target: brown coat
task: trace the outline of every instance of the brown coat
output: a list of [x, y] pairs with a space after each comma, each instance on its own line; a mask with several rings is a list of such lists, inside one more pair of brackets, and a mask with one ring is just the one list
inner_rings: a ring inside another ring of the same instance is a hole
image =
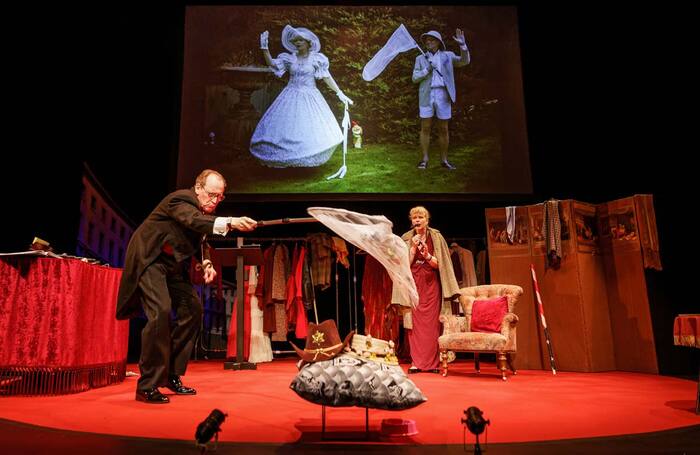
[[451, 252], [457, 251], [463, 276], [457, 277], [459, 287], [469, 287], [478, 285], [475, 268], [475, 264], [472, 252], [468, 249], [463, 248], [457, 244], [453, 243], [451, 247]]
[[178, 263], [199, 253], [208, 259], [208, 246], [202, 244], [205, 235], [212, 233], [216, 217], [202, 213], [194, 189], [177, 190], [166, 196], [135, 231], [127, 247], [124, 270], [119, 289], [116, 315], [117, 319], [127, 319], [137, 315], [141, 306], [138, 292], [138, 282], [145, 269], [156, 260], [166, 242], [172, 246], [175, 259]]

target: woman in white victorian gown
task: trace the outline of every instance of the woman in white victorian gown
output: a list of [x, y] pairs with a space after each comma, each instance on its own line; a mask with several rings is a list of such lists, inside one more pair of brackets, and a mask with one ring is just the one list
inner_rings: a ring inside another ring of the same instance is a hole
[[278, 168], [291, 167], [314, 167], [325, 163], [331, 156], [337, 146], [343, 142], [343, 136], [337, 120], [323, 96], [316, 86], [315, 79], [322, 79], [336, 94], [340, 100], [349, 104], [353, 103], [338, 87], [329, 72], [329, 62], [327, 57], [320, 53], [320, 41], [314, 33], [305, 28], [294, 28], [287, 24], [282, 33], [282, 44], [289, 53], [281, 53], [276, 59], [272, 59], [268, 47], [268, 31], [263, 32], [260, 37], [261, 45], [266, 62], [273, 70], [276, 76], [281, 77], [289, 71], [289, 82], [263, 115], [256, 128], [251, 139], [250, 150], [253, 156], [266, 166]]

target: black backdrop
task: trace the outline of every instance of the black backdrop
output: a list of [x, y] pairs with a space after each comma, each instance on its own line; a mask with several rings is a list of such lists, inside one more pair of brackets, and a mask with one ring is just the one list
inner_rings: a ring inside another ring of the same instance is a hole
[[[697, 354], [672, 346], [671, 328], [674, 314], [699, 311], [691, 289], [695, 244], [693, 211], [696, 180], [691, 160], [696, 148], [685, 107], [693, 108], [690, 81], [698, 78], [690, 69], [691, 48], [689, 12], [675, 6], [610, 5], [596, 2], [552, 6], [518, 3], [525, 99], [534, 191], [533, 196], [485, 201], [421, 201], [433, 214], [433, 224], [449, 236], [484, 236], [484, 208], [539, 202], [551, 197], [597, 203], [638, 193], [654, 193], [664, 271], [658, 274], [652, 311], [662, 373], [696, 373]], [[6, 15], [9, 26], [4, 30], [5, 116], [2, 161], [2, 183], [6, 196], [0, 251], [23, 250], [36, 234], [52, 242], [59, 251], [73, 251], [77, 228], [81, 162], [86, 160], [120, 207], [138, 223], [174, 185], [177, 160], [184, 10], [180, 1], [146, 6], [126, 2], [91, 6], [11, 6]], [[305, 203], [234, 202], [222, 206], [220, 213], [245, 214], [262, 219], [304, 215]], [[412, 201], [351, 201], [313, 202], [388, 216], [402, 232]]]

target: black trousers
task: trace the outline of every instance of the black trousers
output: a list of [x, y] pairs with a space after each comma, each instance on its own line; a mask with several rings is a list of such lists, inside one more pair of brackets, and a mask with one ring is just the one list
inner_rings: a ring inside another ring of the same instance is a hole
[[[184, 375], [202, 321], [202, 304], [191, 283], [184, 263], [177, 263], [174, 258], [163, 253], [143, 273], [139, 282], [139, 288], [142, 306], [148, 321], [142, 332], [141, 355], [139, 365], [141, 374], [137, 386], [137, 390], [145, 390], [166, 385], [169, 375]], [[175, 318], [171, 326], [171, 310], [175, 311]]]

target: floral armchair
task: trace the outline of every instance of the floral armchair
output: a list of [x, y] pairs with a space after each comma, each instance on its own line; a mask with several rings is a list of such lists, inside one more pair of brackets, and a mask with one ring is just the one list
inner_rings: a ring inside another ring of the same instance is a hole
[[[513, 357], [516, 352], [516, 326], [519, 318], [514, 314], [516, 302], [523, 292], [522, 287], [511, 285], [494, 284], [461, 288], [460, 304], [465, 314], [464, 317], [449, 315], [440, 315], [440, 320], [443, 324], [443, 334], [438, 338], [440, 353], [440, 358], [443, 370], [443, 376], [447, 376], [448, 368], [448, 351], [475, 352], [475, 369], [480, 372], [478, 355], [482, 352], [496, 353], [496, 367], [501, 370], [503, 380], [506, 380], [506, 364], [515, 375], [516, 371], [512, 363]], [[472, 306], [475, 300], [488, 299], [501, 296], [506, 296], [508, 304], [508, 311], [503, 318], [500, 329], [500, 333], [472, 332], [471, 327]]]

